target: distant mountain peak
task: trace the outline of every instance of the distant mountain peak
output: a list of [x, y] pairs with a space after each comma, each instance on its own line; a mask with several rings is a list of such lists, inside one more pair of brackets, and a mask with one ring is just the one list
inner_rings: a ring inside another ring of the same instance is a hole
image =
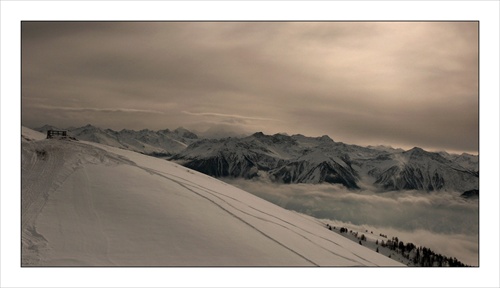
[[129, 129], [128, 129], [123, 129], [118, 132], [123, 133], [132, 133], [136, 131]]
[[412, 148], [408, 150], [406, 151], [408, 152], [426, 152], [425, 150], [419, 147], [416, 146]]
[[266, 135], [262, 132], [255, 132], [257, 133], [252, 134], [252, 136], [257, 137], [262, 137]]
[[414, 147], [408, 150], [403, 152], [403, 154], [410, 155], [413, 157], [418, 157], [431, 154], [431, 152], [426, 151], [423, 149], [419, 147]]
[[183, 137], [193, 139], [198, 139], [198, 136], [194, 133], [182, 127], [180, 127], [176, 129], [175, 128], [174, 133], [175, 133]]
[[173, 131], [176, 132], [180, 132], [189, 131], [187, 129], [181, 126], [177, 128]]
[[322, 141], [333, 142], [334, 142], [333, 139], [331, 139], [328, 135], [324, 135], [318, 138]]
[[42, 127], [36, 128], [34, 130], [45, 133], [46, 132], [49, 130], [62, 130], [52, 125], [46, 124], [44, 125]]

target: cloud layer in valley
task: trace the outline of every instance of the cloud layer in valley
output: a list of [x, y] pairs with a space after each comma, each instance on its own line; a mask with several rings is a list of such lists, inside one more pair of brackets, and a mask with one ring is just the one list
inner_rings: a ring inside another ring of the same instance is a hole
[[334, 140], [363, 145], [386, 144], [402, 148], [417, 146], [430, 149], [478, 153], [478, 22], [22, 22], [22, 124], [33, 127], [49, 124], [57, 126], [77, 126], [89, 123], [105, 128], [156, 129], [183, 127], [200, 131], [222, 127], [230, 131], [301, 134], [312, 136], [330, 135]]
[[351, 191], [339, 185], [320, 184], [316, 185], [306, 184], [292, 184], [288, 185], [269, 183], [257, 180], [224, 179], [229, 183], [287, 209], [307, 214], [320, 219], [328, 219], [337, 223], [374, 230], [387, 235], [399, 237], [402, 241], [428, 247], [443, 254], [461, 259], [470, 265], [478, 265], [479, 206], [477, 200], [466, 200], [460, 197], [460, 193], [442, 192], [400, 191], [377, 193], [368, 190], [356, 191]]

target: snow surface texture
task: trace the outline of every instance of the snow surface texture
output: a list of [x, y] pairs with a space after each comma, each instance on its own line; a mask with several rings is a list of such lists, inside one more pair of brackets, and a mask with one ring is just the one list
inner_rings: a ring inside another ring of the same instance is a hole
[[44, 134], [22, 127], [22, 266], [401, 266], [402, 264], [368, 249], [350, 240], [329, 231], [321, 221], [282, 208], [223, 182], [168, 161], [105, 145], [81, 141], [58, 139], [44, 139]]

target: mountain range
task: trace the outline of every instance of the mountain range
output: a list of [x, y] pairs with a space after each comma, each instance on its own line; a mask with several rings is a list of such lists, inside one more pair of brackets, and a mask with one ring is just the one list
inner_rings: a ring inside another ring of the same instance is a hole
[[[202, 138], [184, 128], [179, 128], [172, 131], [168, 129], [155, 131], [145, 129], [138, 131], [124, 129], [120, 131], [99, 128], [91, 125], [68, 129], [68, 134], [78, 139], [104, 144], [174, 161], [188, 168], [216, 177], [233, 177], [249, 179], [261, 177], [277, 183], [309, 183], [313, 184], [324, 183], [339, 184], [354, 190], [364, 187], [370, 187], [380, 192], [398, 190], [451, 191], [464, 193], [473, 190], [479, 190], [479, 157], [465, 153], [458, 155], [445, 152], [429, 152], [417, 147], [407, 150], [383, 146], [371, 146], [365, 147], [337, 142], [325, 135], [320, 137], [309, 137], [299, 134], [290, 136], [285, 134], [264, 135], [261, 131], [248, 136], [213, 139]], [[46, 125], [35, 130], [42, 132], [57, 128]]]
[[78, 139], [98, 143], [129, 150], [149, 155], [161, 157], [166, 157], [171, 156], [183, 150], [190, 144], [199, 140], [197, 135], [181, 127], [171, 131], [169, 129], [154, 131], [147, 129], [136, 131], [127, 129], [123, 129], [119, 131], [115, 131], [111, 129], [102, 129], [89, 124], [78, 128], [61, 129], [50, 125], [45, 125], [34, 130], [44, 133], [48, 130], [68, 130], [68, 134]]

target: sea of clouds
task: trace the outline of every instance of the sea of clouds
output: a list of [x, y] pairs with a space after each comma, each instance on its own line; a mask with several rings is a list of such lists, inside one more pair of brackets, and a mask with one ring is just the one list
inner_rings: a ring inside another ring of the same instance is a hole
[[325, 219], [339, 226], [345, 226], [360, 231], [369, 230], [377, 234], [381, 233], [391, 237], [396, 236], [405, 243], [411, 242], [418, 246], [424, 246], [449, 257], [455, 257], [466, 264], [475, 266], [479, 265], [479, 200], [468, 200], [460, 197], [460, 193], [437, 191], [438, 192], [410, 191], [373, 192], [369, 189], [349, 190], [340, 185], [322, 184], [279, 184], [256, 180], [224, 179], [226, 182], [287, 209], [306, 214], [319, 219]]

